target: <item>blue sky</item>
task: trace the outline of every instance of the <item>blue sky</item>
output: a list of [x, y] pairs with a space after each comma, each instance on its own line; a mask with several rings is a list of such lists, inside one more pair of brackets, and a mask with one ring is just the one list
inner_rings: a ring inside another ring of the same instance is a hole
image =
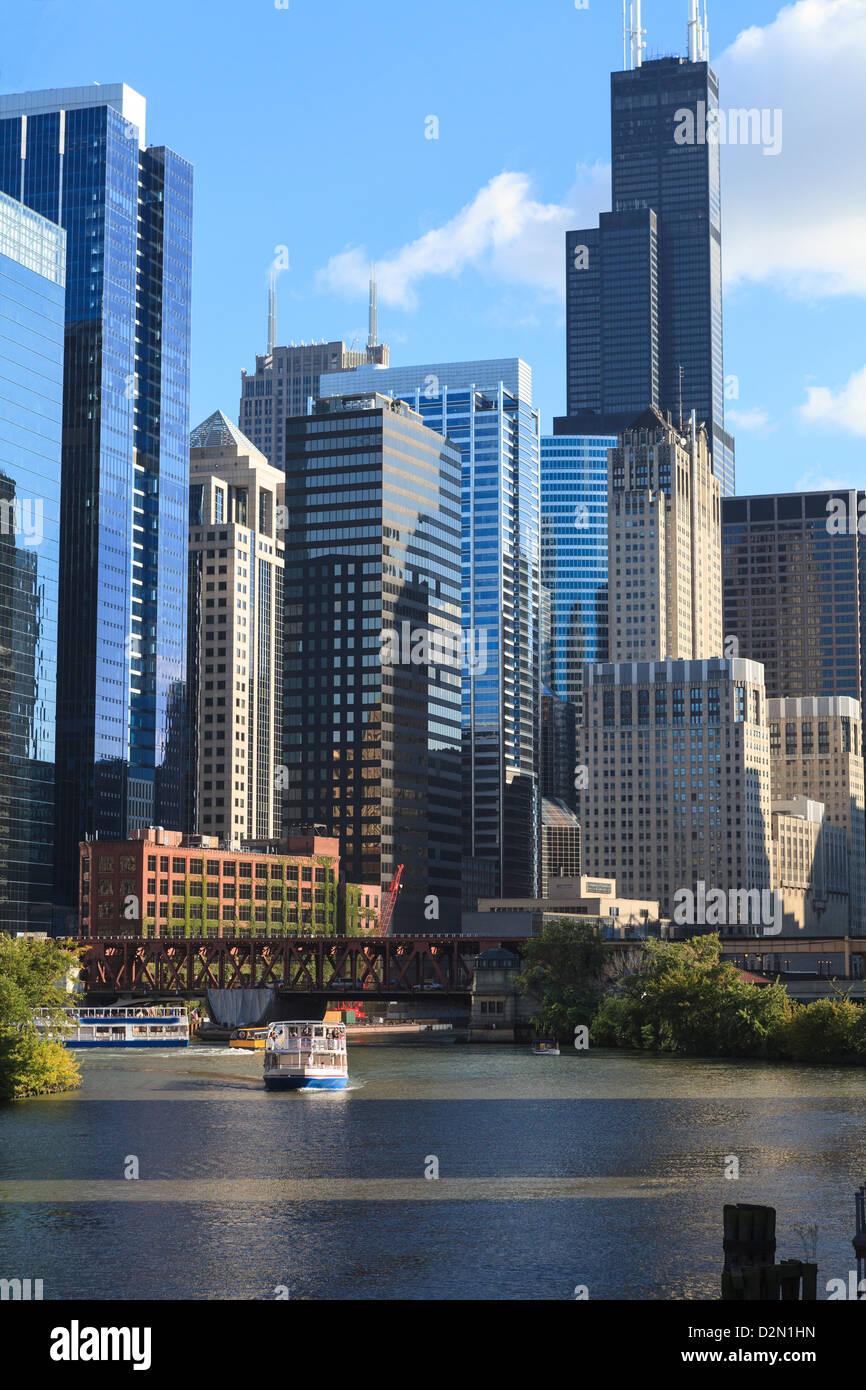
[[[520, 354], [532, 365], [544, 430], [564, 408], [563, 228], [591, 224], [609, 205], [609, 71], [622, 63], [620, 0], [532, 0], [414, 0], [287, 0], [149, 0], [130, 6], [104, 0], [1, 0], [0, 92], [124, 80], [148, 98], [148, 143], [167, 143], [194, 164], [196, 177], [192, 424], [219, 407], [236, 419], [241, 369], [266, 347], [267, 270], [278, 246], [288, 248], [289, 267], [279, 279], [278, 341], [341, 338], [362, 344], [366, 335], [365, 266], [371, 256], [380, 264], [380, 336], [392, 346], [392, 363]], [[726, 365], [740, 492], [844, 483], [866, 487], [866, 337], [862, 328], [866, 283], [866, 88], [860, 71], [866, 46], [866, 0], [800, 0], [784, 8], [768, 0], [710, 0], [711, 58], [722, 79], [721, 105], [781, 109], [785, 133], [779, 156], [734, 146], [722, 150]], [[643, 0], [648, 56], [685, 49], [686, 0]], [[429, 116], [438, 118], [438, 139], [425, 139]]]

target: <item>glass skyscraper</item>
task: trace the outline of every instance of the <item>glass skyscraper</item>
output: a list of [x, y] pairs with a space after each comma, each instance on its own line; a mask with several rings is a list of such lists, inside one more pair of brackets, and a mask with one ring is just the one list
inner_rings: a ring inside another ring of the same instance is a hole
[[[764, 664], [767, 695], [771, 698], [819, 696], [848, 696], [862, 702], [864, 690], [863, 596], [866, 577], [866, 542], [859, 532], [858, 504], [866, 505], [866, 493], [846, 490], [728, 498], [722, 503], [723, 610], [726, 641], [737, 639], [739, 655]], [[833, 523], [840, 504], [845, 528]]]
[[464, 851], [469, 875], [478, 877], [473, 864], [492, 871], [490, 896], [535, 897], [539, 882], [540, 808], [540, 595], [539, 506], [540, 434], [538, 413], [532, 407], [531, 369], [518, 358], [380, 369], [373, 366], [322, 377], [322, 392], [372, 389], [406, 400], [428, 426], [460, 446], [462, 458], [462, 624], [475, 652], [464, 675], [462, 695]]
[[87, 834], [120, 839], [133, 829], [155, 823], [178, 829], [182, 823], [182, 752], [185, 661], [189, 358], [192, 168], [169, 149], [145, 145], [145, 101], [127, 86], [95, 86], [0, 96], [0, 189], [62, 227], [67, 235], [57, 743], [57, 885], [60, 903], [70, 909], [75, 900], [78, 844]]
[[[612, 212], [601, 216], [599, 227], [566, 233], [567, 342], [567, 422], [561, 425], [564, 433], [620, 432], [642, 410], [653, 405], [677, 423], [696, 411], [699, 424], [705, 421], [722, 496], [734, 493], [734, 441], [725, 429], [722, 312], [720, 145], [703, 137], [719, 106], [719, 83], [708, 62], [667, 56], [612, 75]], [[676, 132], [685, 110], [692, 112], [695, 138], [691, 143], [678, 143]]]
[[551, 595], [551, 650], [549, 679], [557, 696], [580, 706], [583, 664], [608, 660], [608, 548], [607, 499], [608, 449], [617, 446], [617, 436], [555, 436], [541, 437], [541, 582]]
[[284, 824], [288, 832], [319, 823], [339, 839], [343, 875], [349, 882], [387, 887], [399, 863], [404, 866], [393, 931], [414, 933], [459, 929], [461, 863], [460, 788], [460, 453], [403, 403], [373, 393], [318, 400], [311, 415], [286, 419], [286, 506], [291, 522], [285, 534]]
[[52, 930], [58, 590], [59, 586], [65, 258], [65, 233], [58, 227], [0, 192], [0, 930]]

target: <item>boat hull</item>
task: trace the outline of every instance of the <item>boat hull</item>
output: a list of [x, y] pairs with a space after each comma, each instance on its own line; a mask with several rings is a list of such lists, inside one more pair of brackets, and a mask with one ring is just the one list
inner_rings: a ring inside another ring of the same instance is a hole
[[164, 1040], [156, 1039], [133, 1040], [79, 1041], [62, 1039], [66, 1047], [72, 1049], [92, 1049], [107, 1048], [116, 1049], [139, 1048], [168, 1048], [189, 1047], [189, 1040], [181, 1038]]
[[341, 1090], [346, 1088], [348, 1081], [347, 1076], [337, 1077], [315, 1077], [299, 1075], [282, 1075], [278, 1073], [265, 1076], [264, 1080], [265, 1088], [270, 1091], [298, 1090], [302, 1089], [317, 1090]]

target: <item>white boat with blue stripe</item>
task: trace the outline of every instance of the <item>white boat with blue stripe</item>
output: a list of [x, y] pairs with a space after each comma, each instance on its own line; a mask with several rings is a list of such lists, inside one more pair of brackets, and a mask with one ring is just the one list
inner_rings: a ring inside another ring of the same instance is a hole
[[190, 1028], [188, 1015], [183, 1005], [172, 1005], [64, 1008], [65, 1026], [57, 1027], [50, 1010], [36, 1010], [35, 1023], [41, 1033], [62, 1042], [69, 1048], [141, 1048], [188, 1047], [190, 1042]]
[[345, 1025], [301, 1020], [274, 1023], [270, 1025], [265, 1047], [263, 1078], [267, 1090], [340, 1090], [346, 1088], [348, 1081]]

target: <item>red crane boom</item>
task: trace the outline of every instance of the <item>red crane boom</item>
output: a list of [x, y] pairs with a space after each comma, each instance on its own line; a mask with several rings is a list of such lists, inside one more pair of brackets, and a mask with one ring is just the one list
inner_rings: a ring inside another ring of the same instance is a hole
[[379, 935], [384, 936], [388, 935], [399, 890], [402, 873], [404, 868], [404, 864], [399, 864], [393, 877], [383, 901], [380, 917], [380, 924]]

